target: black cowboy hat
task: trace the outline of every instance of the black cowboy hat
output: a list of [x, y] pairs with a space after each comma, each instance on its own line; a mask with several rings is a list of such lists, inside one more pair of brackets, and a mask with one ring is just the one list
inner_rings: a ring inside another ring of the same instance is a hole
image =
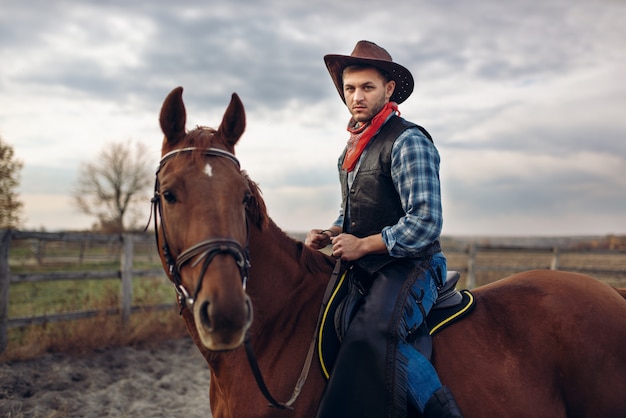
[[376, 67], [388, 74], [390, 78], [396, 82], [396, 86], [390, 100], [399, 104], [406, 100], [412, 92], [414, 87], [414, 80], [412, 75], [408, 69], [392, 61], [392, 58], [386, 50], [372, 42], [362, 40], [358, 42], [350, 56], [343, 55], [331, 54], [324, 56], [325, 63], [333, 81], [343, 101], [345, 101], [342, 78], [344, 69], [348, 66], [353, 65], [364, 65]]

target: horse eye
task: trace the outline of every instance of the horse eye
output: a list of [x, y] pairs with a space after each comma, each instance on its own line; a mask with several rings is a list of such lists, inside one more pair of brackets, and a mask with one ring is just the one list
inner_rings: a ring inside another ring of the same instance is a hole
[[250, 201], [251, 199], [251, 195], [250, 193], [246, 193], [244, 196], [243, 201], [242, 200], [243, 205], [247, 205]]
[[168, 191], [166, 191], [162, 193], [162, 195], [165, 201], [169, 203], [174, 203], [177, 201], [176, 197], [173, 192]]

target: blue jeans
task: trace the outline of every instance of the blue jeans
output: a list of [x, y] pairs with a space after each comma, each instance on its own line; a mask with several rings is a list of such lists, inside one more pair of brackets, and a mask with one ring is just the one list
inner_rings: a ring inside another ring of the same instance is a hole
[[[406, 341], [408, 331], [421, 325], [424, 320], [423, 314], [418, 302], [421, 298], [421, 304], [424, 311], [427, 315], [433, 306], [438, 294], [437, 284], [445, 281], [447, 271], [446, 260], [443, 254], [435, 254], [430, 262], [431, 269], [426, 270], [424, 277], [416, 281], [411, 290], [411, 297], [407, 299], [402, 322], [402, 328], [399, 332], [401, 337], [398, 350], [407, 359], [408, 365], [407, 375], [408, 383], [408, 388], [407, 401], [422, 413], [426, 404], [431, 397], [442, 385], [435, 370], [430, 361]], [[440, 277], [432, 277], [440, 275]]]

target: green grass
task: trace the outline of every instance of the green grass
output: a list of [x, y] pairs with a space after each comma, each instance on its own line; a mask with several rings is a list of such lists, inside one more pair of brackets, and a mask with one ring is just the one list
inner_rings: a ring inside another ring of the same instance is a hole
[[[122, 244], [114, 234], [108, 242], [52, 241], [41, 241], [32, 239], [12, 240], [8, 258], [11, 274], [93, 272], [112, 271], [112, 278], [105, 279], [57, 280], [53, 281], [12, 283], [10, 287], [9, 317], [22, 316], [29, 316], [89, 309], [98, 306], [106, 308], [119, 306], [121, 295], [121, 282], [118, 276], [121, 265]], [[157, 304], [175, 301], [172, 286], [162, 273], [153, 277], [137, 277], [133, 279], [133, 304]], [[147, 236], [134, 242], [133, 270], [150, 270], [163, 271], [151, 235]]]
[[[145, 311], [132, 314], [128, 324], [121, 324], [120, 315], [100, 315], [96, 317], [77, 321], [65, 321], [8, 329], [8, 348], [0, 356], [0, 360], [21, 359], [33, 357], [49, 351], [87, 351], [104, 346], [129, 344], [156, 339], [185, 336], [186, 330], [174, 306], [170, 311]], [[9, 318], [38, 316], [77, 311], [102, 310], [121, 307], [121, 281], [116, 273], [109, 279], [89, 279], [10, 283], [8, 313]], [[8, 254], [11, 274], [82, 272], [107, 271], [118, 272], [121, 268], [121, 244], [114, 240], [108, 243], [52, 242], [39, 243], [32, 240], [13, 240]], [[154, 276], [138, 276], [133, 278], [133, 306], [143, 306], [176, 303], [174, 287], [162, 272]], [[163, 271], [152, 239], [148, 238], [144, 241], [136, 242], [134, 247], [133, 270], [150, 270]]]
[[[121, 302], [121, 283], [119, 279], [106, 279], [86, 280], [63, 280], [48, 282], [32, 282], [15, 283], [10, 286], [9, 317], [36, 316], [40, 315], [94, 309], [102, 309], [119, 307]], [[133, 305], [148, 305], [166, 303], [175, 303], [175, 292], [172, 284], [164, 277], [139, 277], [133, 279]]]

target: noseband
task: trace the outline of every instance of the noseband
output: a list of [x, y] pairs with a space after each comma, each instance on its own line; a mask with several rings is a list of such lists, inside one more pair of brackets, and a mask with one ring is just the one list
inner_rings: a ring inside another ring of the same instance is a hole
[[[223, 157], [231, 161], [240, 169], [240, 164], [237, 158], [233, 154], [218, 148], [208, 148], [188, 147], [171, 151], [162, 157], [156, 172], [154, 195], [151, 200], [153, 207], [155, 235], [157, 246], [162, 249], [169, 275], [174, 283], [182, 313], [182, 310], [186, 307], [192, 308], [201, 288], [204, 276], [209, 265], [215, 256], [219, 254], [226, 254], [233, 257], [239, 269], [244, 290], [247, 283], [249, 265], [248, 237], [246, 237], [245, 249], [233, 238], [208, 238], [184, 250], [175, 259], [172, 255], [169, 247], [165, 225], [162, 218], [161, 198], [159, 176], [160, 172], [169, 160], [178, 155], [200, 152], [205, 156]], [[183, 286], [180, 272], [184, 265], [195, 257], [196, 259], [190, 266], [194, 267], [202, 262], [202, 267], [196, 288], [192, 294]], [[160, 222], [163, 239], [162, 246], [159, 245], [158, 224]], [[246, 230], [248, 236], [248, 226], [246, 217]]]

